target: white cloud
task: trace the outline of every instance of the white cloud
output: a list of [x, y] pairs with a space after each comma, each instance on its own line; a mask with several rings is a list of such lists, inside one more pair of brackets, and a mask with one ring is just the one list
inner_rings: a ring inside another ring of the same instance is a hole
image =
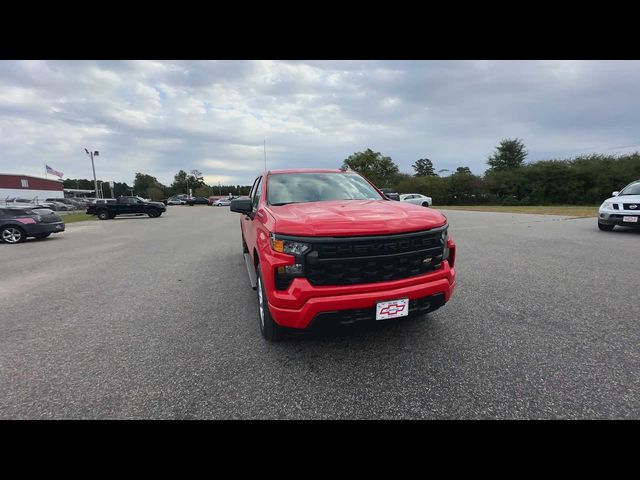
[[307, 166], [338, 167], [349, 154], [370, 147], [392, 157], [406, 173], [417, 158], [429, 157], [438, 169], [468, 165], [477, 174], [485, 170], [487, 156], [503, 137], [523, 137], [533, 159], [585, 153], [584, 147], [624, 145], [638, 143], [640, 63], [636, 61], [447, 61], [443, 62], [403, 61], [107, 61], [0, 61], [0, 170], [38, 174], [43, 160], [72, 177], [88, 178], [91, 172], [83, 153], [85, 147], [102, 151], [96, 172], [105, 180], [132, 181], [136, 171], [149, 173], [168, 185], [177, 171], [198, 168], [213, 182], [250, 183], [263, 166], [262, 141], [267, 140], [268, 168]]

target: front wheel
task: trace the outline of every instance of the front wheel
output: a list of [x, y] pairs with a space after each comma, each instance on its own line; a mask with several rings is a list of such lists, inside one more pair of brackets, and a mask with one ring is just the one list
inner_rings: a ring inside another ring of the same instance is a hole
[[614, 229], [614, 225], [609, 225], [598, 222], [598, 228], [603, 231], [611, 231]]
[[102, 220], [106, 220], [111, 218], [109, 211], [105, 210], [100, 210], [97, 215], [98, 219]]
[[260, 266], [258, 264], [257, 271], [257, 289], [259, 313], [259, 320], [261, 333], [264, 339], [268, 341], [277, 341], [280, 339], [282, 334], [280, 326], [275, 323], [269, 311], [267, 298], [262, 279]]
[[152, 209], [148, 211], [148, 216], [151, 218], [156, 218], [160, 216], [160, 214], [162, 213], [155, 209]]

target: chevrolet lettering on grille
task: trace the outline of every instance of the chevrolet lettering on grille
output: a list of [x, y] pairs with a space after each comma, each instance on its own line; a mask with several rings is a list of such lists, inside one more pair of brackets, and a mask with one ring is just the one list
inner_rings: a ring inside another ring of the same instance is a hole
[[387, 254], [421, 249], [435, 246], [433, 237], [422, 237], [424, 238], [404, 239], [395, 241], [379, 242], [367, 244], [347, 244], [323, 245], [321, 251], [323, 256], [371, 255]]

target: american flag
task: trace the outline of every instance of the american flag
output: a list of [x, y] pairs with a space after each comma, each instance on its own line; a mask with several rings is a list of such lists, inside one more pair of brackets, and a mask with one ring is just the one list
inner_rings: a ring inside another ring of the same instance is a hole
[[63, 176], [63, 173], [55, 170], [49, 166], [47, 164], [46, 166], [46, 172], [57, 176], [60, 178], [64, 177]]

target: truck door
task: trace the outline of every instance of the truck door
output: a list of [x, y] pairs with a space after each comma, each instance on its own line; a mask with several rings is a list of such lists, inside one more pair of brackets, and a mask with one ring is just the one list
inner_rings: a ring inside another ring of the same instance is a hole
[[245, 242], [253, 256], [253, 250], [256, 246], [257, 234], [257, 224], [256, 213], [260, 201], [262, 188], [262, 175], [256, 179], [256, 180], [250, 194], [253, 209], [250, 216], [243, 215], [241, 222], [242, 222], [242, 230], [244, 234]]

